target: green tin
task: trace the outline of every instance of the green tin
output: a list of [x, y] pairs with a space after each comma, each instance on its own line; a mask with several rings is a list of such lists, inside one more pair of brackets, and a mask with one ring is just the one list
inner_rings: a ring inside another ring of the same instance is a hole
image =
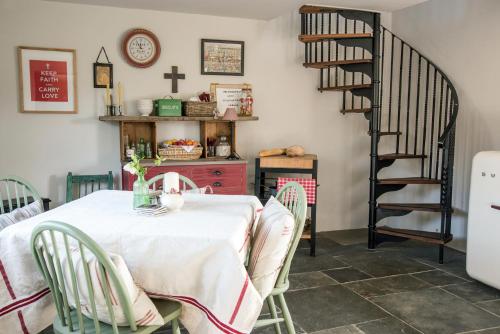
[[169, 99], [159, 99], [154, 101], [154, 106], [158, 116], [182, 116], [181, 100], [179, 99], [175, 99], [171, 98]]

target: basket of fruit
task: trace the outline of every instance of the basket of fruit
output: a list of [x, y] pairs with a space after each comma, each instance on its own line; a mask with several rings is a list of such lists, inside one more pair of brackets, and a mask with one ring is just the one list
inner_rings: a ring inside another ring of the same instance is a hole
[[160, 143], [158, 150], [158, 154], [163, 158], [167, 160], [195, 160], [200, 158], [202, 154], [203, 149], [199, 142], [189, 139], [171, 139]]

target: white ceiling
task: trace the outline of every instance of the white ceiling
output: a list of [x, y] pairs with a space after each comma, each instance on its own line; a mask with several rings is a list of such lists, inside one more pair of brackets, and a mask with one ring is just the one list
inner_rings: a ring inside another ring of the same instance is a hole
[[300, 0], [47, 0], [61, 2], [119, 7], [165, 11], [190, 13], [210, 15], [247, 18], [268, 20], [297, 9], [303, 4], [313, 4], [379, 11], [386, 11], [390, 12], [414, 5], [428, 0], [320, 0], [317, 2], [311, 2]]

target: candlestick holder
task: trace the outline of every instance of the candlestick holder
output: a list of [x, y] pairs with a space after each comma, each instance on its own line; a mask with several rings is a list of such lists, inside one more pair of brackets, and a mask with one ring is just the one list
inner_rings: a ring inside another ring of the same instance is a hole
[[115, 116], [115, 112], [116, 106], [114, 105], [106, 105], [106, 111], [108, 116]]
[[118, 105], [115, 111], [117, 115], [122, 116], [124, 113], [124, 106], [122, 105]]

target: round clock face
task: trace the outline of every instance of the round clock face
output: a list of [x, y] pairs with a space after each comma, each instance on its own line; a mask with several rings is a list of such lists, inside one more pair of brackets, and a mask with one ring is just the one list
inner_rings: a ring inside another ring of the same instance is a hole
[[142, 29], [134, 29], [127, 34], [123, 42], [122, 50], [127, 61], [132, 65], [138, 67], [148, 67], [154, 64], [158, 59], [160, 52], [160, 46], [157, 37], [149, 31]]

